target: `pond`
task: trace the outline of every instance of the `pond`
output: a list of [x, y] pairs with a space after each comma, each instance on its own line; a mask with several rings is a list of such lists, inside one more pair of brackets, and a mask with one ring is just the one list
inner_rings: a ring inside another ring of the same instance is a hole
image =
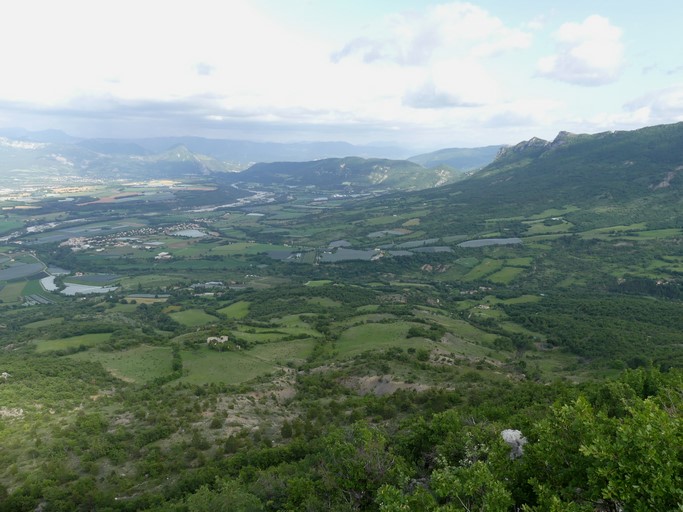
[[[84, 294], [105, 293], [116, 290], [118, 288], [114, 286], [105, 287], [107, 286], [94, 286], [78, 284], [66, 283], [66, 288], [60, 291], [61, 294], [69, 296], [74, 296], [78, 294]], [[55, 283], [55, 276], [49, 276], [40, 280], [42, 287], [47, 291], [51, 291], [53, 292], [59, 290]]]

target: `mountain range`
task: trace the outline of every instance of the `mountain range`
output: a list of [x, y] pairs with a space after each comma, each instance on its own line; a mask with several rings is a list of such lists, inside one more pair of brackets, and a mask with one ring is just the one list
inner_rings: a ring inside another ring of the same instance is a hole
[[55, 130], [34, 132], [18, 129], [0, 130], [0, 170], [40, 181], [47, 176], [56, 179], [63, 177], [132, 179], [177, 178], [243, 171], [238, 177], [226, 178], [230, 181], [247, 181], [270, 185], [314, 186], [333, 190], [350, 186], [365, 189], [412, 190], [437, 186], [452, 182], [462, 177], [464, 171], [483, 166], [492, 160], [498, 147], [441, 150], [433, 154], [418, 155], [411, 160], [396, 160], [391, 157], [407, 151], [389, 147], [358, 146], [337, 142], [320, 142], [285, 144], [183, 137], [136, 139], [79, 139]]

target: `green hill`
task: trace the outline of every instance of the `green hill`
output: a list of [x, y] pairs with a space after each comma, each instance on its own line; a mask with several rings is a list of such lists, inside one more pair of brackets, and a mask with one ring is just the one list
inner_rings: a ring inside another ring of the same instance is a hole
[[256, 164], [237, 176], [242, 181], [252, 181], [270, 185], [275, 184], [290, 186], [316, 186], [327, 190], [348, 187], [361, 187], [365, 189], [389, 189], [416, 190], [438, 186], [454, 181], [455, 173], [448, 170], [430, 170], [408, 160], [368, 159], [357, 157], [348, 157], [344, 158], [334, 158], [305, 162], [284, 162]]
[[448, 223], [460, 222], [469, 225], [487, 218], [517, 217], [551, 209], [562, 210], [570, 206], [575, 210], [567, 216], [588, 228], [647, 221], [652, 225], [675, 226], [682, 209], [680, 197], [683, 186], [683, 123], [623, 132], [608, 132], [591, 135], [574, 135], [562, 131], [552, 142], [534, 138], [503, 150], [494, 162], [466, 179], [438, 189], [421, 191], [412, 196], [400, 197], [401, 209], [407, 204], [421, 205], [430, 200], [437, 215], [433, 216], [434, 230], [442, 231]]

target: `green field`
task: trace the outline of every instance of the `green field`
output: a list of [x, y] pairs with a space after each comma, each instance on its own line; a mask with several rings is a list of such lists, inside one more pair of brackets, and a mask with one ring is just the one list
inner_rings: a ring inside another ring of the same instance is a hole
[[192, 327], [201, 326], [212, 322], [216, 322], [220, 319], [212, 315], [210, 315], [199, 309], [190, 309], [176, 312], [170, 314], [171, 318], [185, 326]]
[[422, 348], [431, 347], [434, 343], [423, 338], [407, 338], [407, 333], [411, 326], [421, 325], [407, 322], [398, 322], [389, 324], [369, 323], [351, 327], [343, 332], [335, 344], [339, 357], [347, 357], [359, 354], [368, 350], [386, 349], [395, 346], [406, 348]]
[[25, 296], [36, 294], [41, 295], [48, 294], [42, 286], [39, 280], [31, 280], [25, 283], [22, 293], [22, 295]]
[[499, 284], [508, 284], [511, 282], [525, 271], [523, 268], [515, 267], [509, 267], [505, 266], [500, 270], [488, 276], [487, 279], [492, 282]]
[[40, 353], [61, 350], [65, 350], [81, 346], [92, 347], [104, 342], [110, 339], [112, 333], [94, 333], [92, 334], [88, 334], [53, 340], [37, 340], [36, 343], [37, 347], [36, 352]]
[[286, 342], [270, 343], [257, 346], [249, 350], [219, 352], [203, 347], [197, 350], [181, 352], [185, 374], [181, 380], [193, 384], [218, 383], [239, 384], [276, 370], [290, 361], [300, 363], [310, 352], [314, 342], [310, 340], [297, 340]]
[[505, 263], [504, 260], [500, 260], [487, 258], [480, 263], [466, 274], [463, 279], [469, 281], [478, 280], [501, 269]]
[[167, 346], [162, 347], [143, 345], [125, 351], [111, 352], [90, 351], [74, 354], [69, 357], [79, 360], [94, 361], [102, 364], [104, 368], [116, 377], [129, 382], [144, 383], [171, 373], [171, 365], [172, 355], [171, 348]]
[[23, 326], [25, 328], [35, 329], [49, 326], [62, 324], [64, 321], [64, 317], [53, 317], [55, 318], [50, 318], [43, 320], [32, 322]]
[[528, 267], [532, 265], [533, 261], [533, 257], [519, 257], [517, 258], [511, 258], [506, 260], [506, 265], [516, 267]]
[[305, 283], [305, 286], [313, 287], [317, 287], [327, 285], [332, 283], [334, 281], [328, 280], [312, 280]]
[[248, 301], [238, 301], [218, 310], [218, 312], [232, 319], [241, 319], [247, 316], [249, 312], [249, 308], [250, 304]]
[[566, 233], [571, 231], [574, 225], [565, 221], [560, 223], [549, 225], [544, 224], [542, 221], [535, 221], [526, 223], [528, 226], [525, 236], [541, 235], [545, 234], [562, 233]]
[[210, 254], [215, 255], [252, 255], [264, 252], [274, 251], [291, 250], [291, 247], [280, 245], [257, 243], [242, 242], [232, 243], [233, 244], [215, 246], [210, 250]]
[[18, 282], [8, 283], [3, 286], [0, 290], [0, 301], [7, 303], [10, 302], [17, 302], [21, 296], [26, 283], [22, 281], [23, 282]]
[[145, 274], [124, 278], [119, 281], [119, 285], [125, 290], [133, 292], [140, 287], [144, 288], [145, 290], [169, 286], [185, 281], [185, 276], [172, 276], [160, 274]]

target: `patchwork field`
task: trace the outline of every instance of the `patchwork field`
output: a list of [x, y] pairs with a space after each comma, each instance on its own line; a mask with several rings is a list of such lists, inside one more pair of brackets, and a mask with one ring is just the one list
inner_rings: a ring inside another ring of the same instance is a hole
[[189, 309], [172, 313], [169, 316], [174, 320], [186, 326], [190, 327], [201, 326], [209, 323], [218, 321], [218, 318], [203, 311], [198, 309]]
[[88, 347], [94, 347], [110, 339], [111, 337], [111, 333], [95, 333], [91, 334], [87, 334], [66, 338], [51, 340], [36, 340], [36, 352], [40, 353], [54, 351], [73, 349], [81, 346]]
[[171, 348], [167, 346], [153, 346], [143, 345], [126, 350], [114, 352], [103, 352], [96, 350], [91, 350], [74, 354], [68, 357], [78, 360], [90, 361], [99, 363], [114, 376], [127, 382], [136, 383], [145, 383], [169, 374], [171, 370], [171, 363], [172, 357]]

